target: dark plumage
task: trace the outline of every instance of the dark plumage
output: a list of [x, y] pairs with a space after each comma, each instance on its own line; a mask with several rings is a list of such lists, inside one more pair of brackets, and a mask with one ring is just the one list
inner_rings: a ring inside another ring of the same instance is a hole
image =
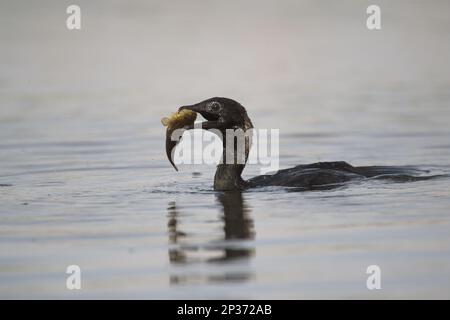
[[[255, 177], [245, 182], [241, 177], [245, 164], [238, 164], [235, 160], [232, 164], [218, 164], [214, 182], [214, 190], [236, 190], [259, 187], [272, 186], [278, 186], [295, 187], [303, 190], [324, 189], [333, 188], [351, 180], [359, 180], [367, 178], [388, 178], [400, 181], [406, 181], [428, 179], [432, 177], [425, 177], [413, 176], [424, 171], [409, 167], [375, 166], [355, 167], [343, 161], [335, 162], [322, 162], [297, 166], [292, 168], [281, 170], [272, 175], [264, 175]], [[201, 114], [207, 121], [202, 123], [202, 128], [207, 130], [216, 129], [221, 131], [223, 138], [223, 163], [226, 159], [226, 129], [241, 129], [245, 131], [254, 127], [244, 107], [236, 101], [227, 98], [215, 97], [190, 106], [183, 106], [179, 110], [187, 109]], [[245, 152], [245, 162], [247, 159], [251, 142], [246, 141]], [[192, 130], [193, 125], [184, 127]]]

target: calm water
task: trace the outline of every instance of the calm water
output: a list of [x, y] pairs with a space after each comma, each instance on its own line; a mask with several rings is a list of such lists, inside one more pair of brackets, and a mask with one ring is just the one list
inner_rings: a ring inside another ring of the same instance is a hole
[[[70, 31], [65, 28], [66, 3], [59, 1], [40, 1], [41, 6], [24, 1], [0, 1], [0, 298], [439, 298], [450, 298], [450, 179], [439, 179], [408, 183], [365, 181], [330, 191], [290, 192], [281, 188], [260, 189], [239, 194], [216, 193], [212, 189], [213, 165], [181, 166], [177, 174], [165, 158], [164, 131], [159, 119], [177, 108], [215, 95], [232, 97], [245, 105], [256, 128], [280, 128], [280, 163], [282, 168], [302, 163], [344, 160], [356, 165], [411, 165], [430, 170], [432, 174], [450, 173], [450, 4], [446, 1], [377, 1], [382, 9], [382, 31], [368, 31], [365, 26], [366, 1], [291, 1], [272, 3], [268, 1], [201, 1], [189, 4], [185, 1], [94, 1], [77, 1], [82, 10], [82, 31]], [[66, 266], [78, 264], [82, 271], [82, 290], [66, 290]], [[382, 289], [370, 291], [366, 288], [366, 266], [378, 264], [382, 271]], [[258, 165], [246, 167], [245, 178], [260, 174]]]

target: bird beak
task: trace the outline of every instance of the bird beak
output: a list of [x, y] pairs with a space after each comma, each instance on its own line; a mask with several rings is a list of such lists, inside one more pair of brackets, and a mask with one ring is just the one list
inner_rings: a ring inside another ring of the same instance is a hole
[[179, 111], [187, 109], [188, 110], [190, 110], [199, 113], [206, 111], [205, 108], [205, 104], [201, 103], [192, 105], [184, 106], [183, 106], [179, 108]]
[[217, 120], [218, 116], [207, 111], [206, 104], [205, 102], [200, 102], [200, 103], [192, 105], [184, 106], [180, 107], [179, 110], [180, 111], [185, 109], [193, 111], [201, 114], [206, 120], [211, 120], [209, 121], [216, 120]]

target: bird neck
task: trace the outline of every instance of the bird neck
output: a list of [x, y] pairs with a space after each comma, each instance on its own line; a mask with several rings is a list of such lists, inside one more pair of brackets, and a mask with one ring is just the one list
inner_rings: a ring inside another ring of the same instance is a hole
[[240, 134], [245, 133], [245, 135], [238, 137], [234, 135], [227, 135], [226, 130], [222, 130], [222, 137], [223, 151], [221, 164], [218, 165], [216, 170], [214, 182], [214, 189], [219, 191], [236, 190], [241, 190], [246, 187], [246, 183], [241, 176], [248, 158], [251, 145], [251, 139], [253, 124], [245, 112], [243, 118], [243, 122], [238, 127], [234, 127], [234, 130], [240, 129], [241, 133], [232, 130], [231, 132], [235, 134]]
[[214, 180], [214, 190], [221, 191], [239, 190], [244, 189], [246, 184], [244, 180], [242, 179], [241, 175], [244, 168], [246, 164], [219, 164], [217, 167]]
[[217, 167], [214, 180], [214, 189], [219, 191], [238, 190], [243, 189], [244, 185], [244, 181], [241, 176], [242, 172], [244, 170], [248, 155], [248, 148], [237, 150], [239, 149], [237, 145], [239, 142], [233, 138], [224, 134], [222, 139], [223, 145], [223, 150], [221, 162]]

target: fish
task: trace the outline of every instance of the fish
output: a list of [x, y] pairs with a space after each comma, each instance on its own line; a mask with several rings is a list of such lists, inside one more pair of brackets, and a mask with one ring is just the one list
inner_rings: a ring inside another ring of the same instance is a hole
[[173, 141], [171, 138], [172, 134], [176, 129], [180, 129], [188, 125], [193, 125], [197, 117], [197, 113], [190, 110], [184, 109], [174, 113], [168, 117], [163, 117], [161, 120], [162, 125], [167, 127], [166, 130], [166, 154], [169, 161], [177, 172], [179, 170], [174, 163], [172, 157], [172, 152], [180, 140]]

